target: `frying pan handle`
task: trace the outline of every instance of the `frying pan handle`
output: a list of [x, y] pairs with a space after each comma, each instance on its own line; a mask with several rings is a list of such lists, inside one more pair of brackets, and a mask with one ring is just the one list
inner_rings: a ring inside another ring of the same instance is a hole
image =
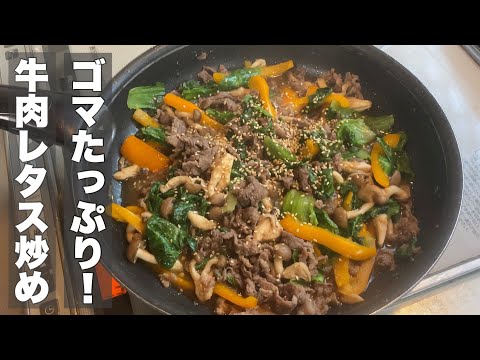
[[[71, 99], [70, 94], [38, 90], [35, 96], [44, 96], [48, 97], [48, 125], [44, 128], [38, 128], [29, 124], [34, 122], [25, 123], [23, 129], [29, 130], [29, 137], [34, 140], [42, 141], [48, 145], [58, 144], [62, 146], [66, 144], [66, 139], [71, 139], [72, 134], [76, 133], [81, 124], [82, 120], [79, 116], [70, 115], [68, 109], [72, 108], [70, 103]], [[28, 92], [26, 88], [7, 86], [0, 86], [0, 128], [13, 133], [18, 133], [18, 129], [16, 129], [16, 116], [14, 112], [16, 96], [28, 96]]]

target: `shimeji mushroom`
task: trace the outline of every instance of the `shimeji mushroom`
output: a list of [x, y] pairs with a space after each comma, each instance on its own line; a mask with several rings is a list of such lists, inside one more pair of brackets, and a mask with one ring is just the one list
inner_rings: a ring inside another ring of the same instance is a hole
[[347, 98], [349, 102], [349, 108], [359, 112], [367, 110], [372, 106], [372, 102], [369, 100], [364, 100], [358, 99], [354, 97], [347, 97]]
[[115, 180], [122, 181], [135, 176], [139, 173], [141, 169], [140, 166], [136, 165], [131, 165], [133, 166], [124, 167], [122, 170], [115, 172], [113, 176]]
[[199, 300], [203, 302], [209, 300], [213, 294], [213, 290], [215, 286], [216, 281], [213, 272], [212, 266], [216, 265], [218, 268], [222, 268], [226, 266], [227, 262], [225, 256], [218, 256], [210, 259], [206, 264], [204, 268], [200, 273], [196, 270], [195, 266], [198, 262], [194, 259], [192, 259], [189, 264], [189, 271], [192, 278], [194, 282], [195, 288], [195, 293]]
[[347, 228], [348, 224], [348, 220], [352, 219], [364, 214], [368, 211], [375, 205], [372, 201], [368, 203], [364, 203], [360, 208], [355, 210], [347, 211], [341, 207], [336, 208], [333, 214], [333, 219], [337, 225], [343, 228]]
[[284, 270], [283, 263], [283, 261], [288, 261], [291, 259], [292, 253], [291, 249], [285, 244], [283, 243], [279, 243], [274, 246], [275, 251], [274, 258], [274, 266], [275, 272], [279, 278], [281, 276]]
[[369, 202], [373, 202], [379, 205], [383, 205], [387, 203], [389, 199], [393, 196], [396, 200], [401, 201], [407, 201], [410, 197], [409, 192], [395, 185], [391, 185], [388, 187], [383, 189], [372, 183], [368, 183], [359, 190], [358, 196], [361, 200]]
[[179, 186], [184, 185], [189, 192], [197, 192], [206, 186], [205, 185], [204, 180], [200, 178], [192, 178], [188, 176], [177, 176], [172, 178], [164, 185], [160, 185], [160, 192], [164, 193]]
[[149, 263], [154, 264], [158, 264], [155, 258], [152, 254], [145, 250], [146, 246], [146, 242], [141, 239], [133, 239], [130, 243], [127, 249], [127, 257], [130, 262], [136, 263], [137, 259], [139, 258]]
[[344, 161], [346, 160], [339, 162], [339, 169], [346, 172], [351, 173], [359, 172], [362, 173], [370, 173], [371, 171], [371, 165], [365, 162], [361, 161]]
[[286, 279], [295, 280], [302, 279], [308, 282], [312, 281], [311, 280], [311, 275], [310, 271], [305, 263], [301, 262], [295, 262], [295, 263], [287, 267], [283, 272], [282, 277]]
[[253, 233], [253, 241], [263, 241], [274, 240], [280, 236], [283, 229], [276, 217], [270, 214], [262, 214], [259, 219]]
[[376, 231], [377, 242], [379, 246], [383, 246], [386, 237], [388, 226], [389, 218], [387, 214], [379, 214], [373, 219], [373, 223]]
[[339, 184], [343, 184], [344, 182], [344, 180], [342, 176], [339, 172], [335, 171], [333, 171], [332, 174], [335, 181]]
[[213, 163], [213, 168], [211, 172], [211, 177], [206, 189], [207, 197], [210, 198], [216, 194], [221, 192], [227, 187], [230, 182], [231, 172], [234, 160], [236, 159], [234, 156], [228, 153], [226, 153], [218, 159]]
[[191, 223], [191, 225], [199, 229], [204, 230], [212, 230], [216, 227], [216, 223], [213, 221], [208, 219], [194, 211], [188, 211], [187, 216]]
[[[137, 259], [141, 259], [146, 262], [153, 264], [158, 264], [158, 263], [153, 254], [145, 250], [146, 246], [145, 240], [138, 239], [134, 239], [129, 245], [127, 249], [127, 259], [131, 262], [135, 264]], [[183, 267], [182, 263], [177, 259], [173, 266], [169, 270], [175, 273], [179, 273], [183, 271]]]

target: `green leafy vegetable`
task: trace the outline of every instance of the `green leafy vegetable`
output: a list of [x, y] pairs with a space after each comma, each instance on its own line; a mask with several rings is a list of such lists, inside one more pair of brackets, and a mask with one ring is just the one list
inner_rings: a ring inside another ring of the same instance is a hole
[[360, 114], [354, 110], [350, 108], [343, 108], [337, 100], [333, 100], [328, 109], [327, 108], [326, 116], [328, 120], [336, 119], [340, 119], [355, 118]]
[[340, 121], [337, 130], [337, 139], [338, 139], [344, 142], [344, 144], [354, 146], [362, 146], [367, 144], [374, 140], [376, 135], [361, 119], [345, 119]]
[[241, 117], [244, 121], [258, 118], [263, 117], [271, 118], [270, 113], [264, 109], [261, 101], [258, 97], [248, 94], [242, 99], [242, 105], [243, 113]]
[[325, 283], [325, 275], [321, 272], [319, 271], [316, 275], [312, 277], [312, 282], [317, 283]]
[[238, 288], [238, 284], [235, 278], [232, 274], [227, 274], [226, 277], [226, 281], [230, 286], [234, 288]]
[[339, 234], [339, 229], [336, 223], [331, 220], [329, 216], [326, 212], [325, 210], [315, 208], [314, 210], [317, 218], [318, 226], [336, 234]]
[[316, 155], [315, 159], [324, 162], [331, 161], [335, 154], [339, 152], [342, 145], [342, 142], [338, 140], [332, 140], [328, 139], [323, 128], [319, 127], [312, 131], [306, 131], [302, 133], [300, 137], [300, 141], [303, 142], [307, 139], [310, 139], [316, 143], [320, 148], [320, 152]]
[[384, 116], [379, 116], [375, 117], [371, 116], [367, 116], [363, 117], [365, 123], [369, 128], [377, 133], [377, 134], [382, 133], [386, 133], [390, 131], [394, 124], [395, 119], [393, 115], [388, 115]]
[[396, 215], [400, 213], [400, 204], [394, 200], [390, 199], [385, 205], [377, 206], [375, 206], [366, 213], [363, 215], [364, 221], [374, 218], [378, 215], [381, 214], [386, 214], [391, 217]]
[[234, 160], [234, 161], [231, 172], [231, 180], [245, 177], [245, 172], [242, 168], [242, 164], [241, 161], [237, 160]]
[[165, 87], [163, 83], [158, 82], [154, 85], [150, 86], [146, 86], [136, 87], [129, 90], [127, 101], [127, 105], [129, 109], [155, 109], [162, 103], [165, 92]]
[[218, 91], [218, 86], [214, 82], [210, 82], [207, 84], [202, 84], [198, 81], [194, 80], [190, 80], [181, 84], [178, 90], [181, 94], [181, 97], [189, 101], [198, 99], [200, 97], [206, 97], [210, 96], [214, 94]]
[[386, 156], [380, 155], [378, 158], [380, 165], [386, 174], [389, 176], [392, 174], [394, 169], [392, 164]]
[[222, 81], [217, 86], [222, 90], [230, 90], [238, 88], [242, 86], [247, 86], [250, 78], [256, 75], [260, 75], [261, 69], [259, 66], [254, 68], [243, 68], [235, 70], [226, 75]]
[[233, 194], [229, 193], [228, 193], [226, 197], [224, 206], [222, 208], [222, 213], [230, 213], [234, 211], [236, 207], [237, 203], [237, 199], [236, 198]]
[[348, 160], [355, 158], [363, 160], [370, 160], [370, 154], [366, 151], [364, 149], [355, 147], [351, 147], [349, 150], [341, 154], [343, 159]]
[[280, 160], [287, 163], [291, 163], [298, 162], [298, 160], [295, 155], [294, 155], [287, 149], [280, 145], [276, 142], [270, 137], [266, 136], [263, 143], [267, 153], [271, 158]]
[[147, 221], [146, 230], [147, 243], [149, 249], [155, 257], [158, 263], [166, 268], [170, 269], [172, 267], [182, 251], [183, 247], [186, 245], [187, 237], [186, 233], [170, 222], [155, 214]]
[[358, 188], [354, 182], [350, 181], [345, 181], [341, 186], [340, 190], [340, 194], [343, 199], [347, 196], [349, 192], [352, 192], [352, 197], [351, 206], [352, 210], [354, 210], [360, 208], [362, 204], [362, 202], [358, 197], [357, 192], [358, 194]]
[[331, 89], [327, 87], [325, 88], [319, 88], [314, 94], [309, 96], [308, 98], [308, 102], [304, 109], [302, 110], [305, 112], [310, 112], [318, 108], [325, 103], [326, 98], [332, 93], [332, 89]]
[[292, 259], [294, 263], [299, 261], [299, 253], [300, 253], [298, 248], [294, 249], [293, 248], [292, 255]]
[[164, 194], [161, 193], [160, 188], [160, 186], [165, 183], [163, 182], [157, 182], [152, 185], [152, 186], [148, 195], [145, 201], [146, 204], [148, 209], [151, 213], [159, 213], [160, 207], [162, 202], [164, 198]]
[[413, 237], [409, 243], [401, 245], [401, 246], [396, 249], [395, 253], [395, 257], [402, 259], [403, 258], [407, 258], [411, 260], [413, 260], [414, 255], [415, 255], [420, 251], [420, 247], [416, 246], [417, 241], [417, 237]]
[[356, 218], [348, 220], [348, 223], [347, 232], [344, 236], [348, 237], [352, 237], [353, 240], [359, 243], [363, 243], [363, 239], [359, 237], [358, 238], [358, 233], [360, 230], [363, 224], [364, 220], [362, 216], [357, 216]]
[[136, 135], [138, 137], [142, 139], [144, 139], [148, 141], [153, 141], [163, 145], [165, 145], [166, 134], [164, 129], [162, 128], [156, 128], [151, 126], [147, 126], [140, 129]]
[[203, 270], [206, 265], [210, 259], [209, 257], [205, 257], [201, 262], [195, 265], [195, 269], [198, 271], [199, 271]]
[[227, 123], [235, 117], [235, 113], [234, 113], [230, 111], [220, 111], [210, 108], [206, 110], [206, 114], [218, 122], [222, 124], [226, 124]]
[[283, 206], [282, 208], [283, 212], [287, 212], [293, 215], [300, 221], [308, 223], [315, 225], [318, 225], [317, 217], [315, 213], [314, 206], [315, 199], [312, 196], [300, 191], [292, 189], [285, 196], [283, 200]]
[[396, 148], [392, 148], [381, 138], [377, 138], [377, 140], [381, 146], [384, 151], [385, 155], [390, 163], [393, 173], [393, 169], [397, 169], [401, 174], [403, 178], [409, 181], [413, 180], [415, 175], [411, 167], [410, 160], [407, 154], [403, 149], [406, 143], [407, 139], [405, 133], [400, 133], [400, 142]]
[[206, 199], [200, 194], [191, 194], [187, 193], [184, 187], [181, 187], [176, 199], [174, 205], [172, 216], [172, 222], [177, 225], [184, 227], [188, 226], [189, 221], [187, 215], [189, 211], [197, 211], [200, 215], [204, 216], [210, 206]]
[[396, 155], [396, 166], [397, 170], [401, 173], [403, 178], [408, 181], [412, 181], [414, 179], [415, 175], [411, 167], [410, 160], [406, 152], [402, 151]]
[[320, 171], [307, 165], [308, 177], [308, 181], [311, 186], [315, 197], [324, 200], [328, 200], [334, 194], [335, 190], [333, 176], [333, 170], [329, 168], [324, 169]]

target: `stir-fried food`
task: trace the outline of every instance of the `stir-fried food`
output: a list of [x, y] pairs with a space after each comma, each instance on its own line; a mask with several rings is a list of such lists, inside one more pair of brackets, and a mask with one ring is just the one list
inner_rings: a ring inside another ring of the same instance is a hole
[[131, 262], [144, 262], [156, 273], [164, 286], [176, 288], [197, 301], [208, 304], [218, 314], [250, 313], [307, 314], [325, 314], [330, 307], [367, 301], [363, 294], [378, 271], [394, 271], [396, 261], [412, 258], [421, 249], [415, 245], [419, 230], [418, 222], [412, 212], [411, 192], [414, 176], [405, 147], [407, 140], [406, 133], [394, 130], [394, 115], [372, 116], [372, 102], [363, 98], [358, 76], [347, 72], [344, 77], [332, 70], [315, 76], [295, 67], [293, 60], [271, 65], [261, 58], [252, 62], [245, 61], [245, 68], [228, 70], [222, 64], [216, 69], [204, 66], [197, 78], [167, 91], [162, 83], [130, 89], [127, 103], [138, 126], [137, 133], [126, 138], [120, 150], [119, 171], [113, 175], [116, 181], [123, 181], [124, 205], [112, 204], [111, 214], [114, 219], [126, 224], [127, 256]]

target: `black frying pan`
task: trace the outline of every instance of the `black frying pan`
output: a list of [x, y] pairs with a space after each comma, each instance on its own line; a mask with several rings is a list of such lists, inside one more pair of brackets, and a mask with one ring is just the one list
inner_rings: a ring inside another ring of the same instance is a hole
[[[407, 148], [416, 176], [413, 193], [415, 213], [420, 222], [419, 242], [423, 252], [417, 256], [414, 262], [400, 263], [395, 272], [378, 274], [363, 296], [366, 301], [355, 305], [344, 305], [331, 311], [337, 313], [368, 314], [377, 311], [401, 296], [415, 285], [432, 267], [445, 249], [455, 226], [459, 211], [462, 193], [462, 164], [457, 144], [452, 130], [441, 108], [424, 86], [405, 68], [387, 55], [371, 46], [162, 46], [151, 49], [132, 62], [114, 78], [109, 89], [103, 94], [106, 101], [99, 123], [92, 131], [106, 138], [105, 149], [108, 161], [104, 168], [107, 179], [116, 171], [120, 146], [125, 138], [137, 130], [131, 118], [131, 112], [126, 105], [128, 90], [132, 87], [151, 84], [158, 81], [166, 82], [167, 91], [175, 88], [179, 83], [194, 78], [203, 65], [225, 65], [229, 68], [241, 67], [245, 59], [265, 58], [269, 64], [291, 59], [299, 66], [305, 66], [311, 74], [327, 70], [333, 67], [340, 73], [350, 71], [360, 76], [364, 97], [373, 101], [373, 112], [380, 114], [394, 114], [396, 119], [395, 128], [406, 131], [409, 138]], [[130, 292], [161, 312], [172, 314], [206, 314], [210, 311], [202, 305], [196, 305], [188, 298], [178, 295], [177, 291], [163, 288], [155, 275], [146, 266], [130, 264], [125, 256], [125, 228], [123, 224], [112, 222], [111, 227], [112, 239], [101, 234], [97, 237], [101, 242], [103, 250], [102, 262], [110, 271]], [[83, 163], [67, 163], [66, 172], [68, 183], [65, 192], [65, 204], [74, 204], [85, 196], [80, 184], [75, 177], [76, 172], [88, 169], [90, 165]], [[68, 139], [81, 122], [69, 116], [64, 122], [57, 122], [54, 139], [61, 143], [65, 132]], [[109, 190], [114, 202], [122, 203], [121, 184], [113, 181]], [[65, 243], [67, 254], [72, 254], [73, 240]], [[203, 51], [207, 52], [208, 58], [202, 62], [196, 58]], [[65, 209], [65, 214], [73, 213], [73, 209]]]

